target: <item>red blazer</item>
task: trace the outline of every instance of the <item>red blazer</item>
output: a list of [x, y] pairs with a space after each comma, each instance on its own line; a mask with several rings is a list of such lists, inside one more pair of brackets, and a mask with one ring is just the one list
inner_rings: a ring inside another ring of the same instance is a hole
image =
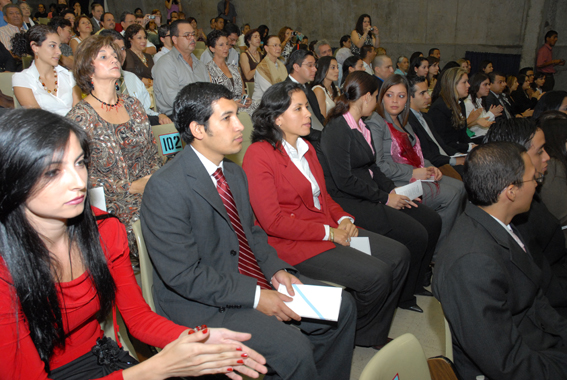
[[334, 243], [322, 240], [325, 236], [324, 224], [336, 228], [338, 220], [345, 216], [352, 217], [341, 208], [327, 193], [323, 171], [312, 145], [306, 141], [310, 148], [305, 155], [312, 173], [321, 189], [319, 199], [321, 206], [321, 211], [314, 206], [311, 184], [293, 163], [283, 147], [276, 151], [268, 142], [258, 142], [251, 145], [247, 150], [243, 160], [243, 168], [248, 176], [250, 201], [257, 219], [257, 224], [268, 234], [268, 243], [275, 248], [280, 258], [290, 264], [294, 265], [335, 247]]

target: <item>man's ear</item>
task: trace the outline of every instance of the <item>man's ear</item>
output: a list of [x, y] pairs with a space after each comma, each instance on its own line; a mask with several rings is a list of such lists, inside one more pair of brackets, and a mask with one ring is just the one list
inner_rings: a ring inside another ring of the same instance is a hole
[[189, 126], [191, 132], [195, 139], [200, 140], [202, 140], [204, 136], [206, 133], [204, 125], [199, 124], [195, 121], [192, 121]]
[[514, 185], [515, 184], [511, 184], [507, 186], [503, 191], [504, 196], [511, 202], [513, 202], [515, 201], [516, 193], [517, 189], [518, 191], [518, 186]]

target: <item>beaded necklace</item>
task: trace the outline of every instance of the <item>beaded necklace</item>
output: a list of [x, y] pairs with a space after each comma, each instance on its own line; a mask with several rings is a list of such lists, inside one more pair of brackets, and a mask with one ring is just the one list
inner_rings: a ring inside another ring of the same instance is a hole
[[122, 106], [122, 100], [119, 96], [117, 99], [116, 103], [114, 104], [110, 104], [103, 101], [99, 99], [91, 92], [90, 95], [95, 99], [101, 103], [101, 108], [105, 108], [103, 107], [106, 106], [106, 110], [107, 112], [113, 109], [114, 108], [116, 108], [117, 113], [118, 112], [118, 108]]
[[[53, 95], [56, 96], [57, 96], [58, 85], [57, 74], [56, 70], [54, 69], [55, 87], [53, 91]], [[46, 85], [42, 79], [41, 78], [41, 74], [39, 77], [39, 81], [40, 81], [44, 89], [50, 94], [52, 93], [52, 91], [48, 89]]]

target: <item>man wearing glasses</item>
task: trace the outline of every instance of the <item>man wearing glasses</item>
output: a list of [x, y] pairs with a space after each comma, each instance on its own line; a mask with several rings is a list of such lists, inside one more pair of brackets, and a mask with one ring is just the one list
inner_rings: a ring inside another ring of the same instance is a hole
[[537, 265], [537, 258], [522, 233], [516, 229], [513, 218], [528, 211], [540, 177], [529, 153], [524, 146], [511, 142], [492, 142], [475, 147], [466, 158], [463, 180], [470, 201], [465, 211], [458, 219], [437, 257], [433, 280], [433, 292], [441, 304], [452, 333], [455, 366], [463, 379], [472, 379], [482, 377], [501, 380], [542, 379], [567, 379], [567, 319], [562, 318], [550, 304], [544, 290], [545, 274]]
[[180, 90], [189, 84], [197, 82], [210, 82], [209, 75], [205, 65], [201, 63], [193, 53], [196, 45], [196, 34], [188, 20], [177, 20], [171, 24], [170, 29], [171, 38], [173, 45], [172, 49], [160, 59], [154, 66], [152, 70], [152, 75], [154, 79], [154, 94], [159, 112], [171, 116], [173, 112], [173, 105], [175, 98]]

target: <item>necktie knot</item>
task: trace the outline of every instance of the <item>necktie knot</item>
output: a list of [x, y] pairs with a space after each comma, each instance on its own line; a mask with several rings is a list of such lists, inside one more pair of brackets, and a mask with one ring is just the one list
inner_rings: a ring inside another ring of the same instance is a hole
[[224, 182], [224, 175], [221, 168], [218, 168], [213, 174], [213, 176], [217, 182]]

